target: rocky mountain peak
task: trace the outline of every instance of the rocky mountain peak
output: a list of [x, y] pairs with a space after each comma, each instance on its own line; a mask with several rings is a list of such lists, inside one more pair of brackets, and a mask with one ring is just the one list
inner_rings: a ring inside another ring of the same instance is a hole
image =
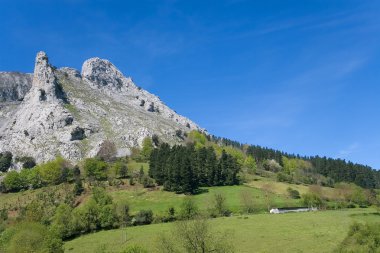
[[[133, 147], [140, 146], [144, 138], [158, 135], [161, 141], [172, 143], [180, 143], [184, 141], [186, 132], [193, 130], [204, 130], [189, 119], [178, 114], [161, 101], [158, 97], [136, 86], [130, 77], [126, 77], [110, 61], [98, 58], [92, 58], [85, 61], [81, 73], [73, 68], [66, 67], [57, 69], [50, 64], [46, 53], [40, 51], [36, 57], [32, 84], [30, 89], [25, 89], [26, 95], [17, 102], [5, 103], [0, 101], [0, 152], [10, 151], [16, 156], [32, 156], [39, 162], [53, 159], [58, 155], [70, 160], [78, 160], [96, 155], [102, 142], [106, 140], [114, 142], [120, 154], [126, 155]], [[21, 84], [16, 82], [20, 78], [10, 78], [4, 74], [8, 83], [6, 87], [17, 87]], [[11, 98], [5, 88], [6, 97]], [[0, 84], [0, 94], [3, 88]], [[17, 77], [15, 73], [10, 77]]]
[[83, 79], [87, 81], [91, 85], [96, 88], [104, 88], [112, 90], [118, 90], [125, 89], [129, 87], [134, 86], [132, 83], [130, 78], [126, 78], [121, 72], [121, 71], [114, 66], [111, 62], [105, 59], [101, 59], [97, 57], [91, 58], [85, 61], [82, 66], [82, 70], [81, 74]]
[[56, 76], [55, 76], [53, 67], [49, 63], [46, 53], [41, 51], [37, 55], [35, 61], [35, 65], [32, 86], [31, 90], [25, 98], [27, 100], [32, 100], [37, 103], [38, 101], [42, 103], [47, 102], [58, 102], [58, 98], [62, 98], [62, 91], [59, 86], [57, 80]]

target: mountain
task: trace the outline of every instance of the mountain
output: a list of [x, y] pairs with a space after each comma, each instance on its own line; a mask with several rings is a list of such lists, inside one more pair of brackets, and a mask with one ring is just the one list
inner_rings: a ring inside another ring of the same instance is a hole
[[50, 64], [47, 55], [43, 52], [39, 52], [36, 57], [34, 75], [14, 72], [0, 72], [0, 152], [9, 151], [18, 156], [32, 156], [39, 162], [50, 160], [60, 155], [67, 159], [75, 161], [96, 155], [103, 140], [109, 140], [115, 143], [120, 155], [128, 154], [132, 148], [140, 145], [145, 137], [156, 135], [163, 141], [170, 143], [177, 143], [183, 141], [183, 135], [192, 130], [206, 131], [192, 121], [178, 114], [167, 106], [156, 96], [135, 85], [131, 78], [125, 76], [108, 60], [93, 58], [86, 60], [83, 64], [81, 72], [75, 69], [66, 67], [58, 69]]

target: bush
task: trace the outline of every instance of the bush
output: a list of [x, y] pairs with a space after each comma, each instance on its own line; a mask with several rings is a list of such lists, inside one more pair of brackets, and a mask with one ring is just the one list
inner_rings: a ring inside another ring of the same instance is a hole
[[186, 197], [183, 201], [180, 211], [180, 218], [183, 219], [191, 219], [195, 218], [198, 214], [198, 208], [196, 204], [192, 198], [190, 197]]
[[0, 172], [5, 172], [10, 168], [13, 156], [12, 153], [7, 151], [8, 152], [0, 153]]
[[291, 198], [295, 199], [299, 199], [301, 198], [300, 195], [299, 191], [296, 190], [290, 187], [288, 187], [287, 190], [288, 193]]
[[292, 183], [293, 181], [292, 177], [290, 177], [292, 176], [282, 172], [278, 172], [277, 175], [277, 181], [281, 182], [285, 182]]
[[307, 193], [302, 195], [302, 200], [303, 204], [309, 207], [320, 207], [323, 203], [322, 199], [317, 195], [313, 193]]
[[132, 220], [132, 225], [144, 225], [151, 224], [153, 220], [153, 212], [150, 210], [141, 210]]
[[154, 187], [155, 185], [154, 180], [148, 176], [143, 176], [141, 182], [142, 180], [143, 187], [146, 188]]
[[4, 178], [3, 183], [6, 192], [13, 192], [18, 191], [25, 188], [26, 186], [26, 184], [20, 175], [21, 174], [16, 171], [11, 171], [7, 173]]
[[107, 178], [107, 173], [108, 167], [107, 163], [103, 161], [96, 158], [88, 158], [84, 160], [83, 168], [87, 177], [91, 179], [98, 180], [106, 180]]
[[4, 249], [4, 252], [22, 253], [27, 252], [35, 252], [58, 253], [63, 253], [63, 244], [61, 239], [53, 233], [48, 230], [45, 226], [38, 223], [30, 222], [24, 222], [16, 225], [7, 229], [2, 234], [0, 242], [0, 250]]
[[231, 211], [227, 208], [226, 203], [226, 198], [223, 194], [219, 193], [215, 193], [217, 194], [214, 194], [213, 199], [214, 205], [211, 211], [211, 215], [212, 217], [225, 216], [229, 216], [231, 213]]
[[380, 223], [364, 224], [354, 223], [350, 228], [347, 236], [341, 244], [337, 250], [337, 252], [344, 253], [348, 252], [363, 253], [374, 253], [380, 251]]
[[52, 185], [59, 184], [68, 180], [69, 174], [70, 165], [68, 161], [67, 161], [61, 157], [59, 157], [54, 160], [39, 165], [35, 168], [39, 173], [43, 182], [48, 185]]
[[126, 178], [128, 174], [128, 170], [127, 165], [125, 162], [121, 161], [117, 161], [113, 164], [112, 168], [116, 177], [119, 178]]
[[140, 246], [134, 245], [130, 246], [129, 245], [126, 249], [121, 252], [122, 253], [148, 253], [148, 251], [147, 250]]
[[25, 157], [20, 157], [16, 158], [16, 162], [20, 162], [22, 163], [22, 167], [26, 169], [28, 169], [32, 168], [36, 166], [36, 162], [34, 158], [33, 157], [23, 156]]

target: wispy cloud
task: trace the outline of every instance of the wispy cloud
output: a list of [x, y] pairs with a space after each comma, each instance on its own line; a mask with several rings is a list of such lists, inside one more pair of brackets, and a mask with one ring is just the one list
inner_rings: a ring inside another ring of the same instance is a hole
[[359, 144], [356, 142], [353, 143], [344, 148], [340, 150], [339, 151], [337, 155], [337, 157], [343, 158], [347, 158], [351, 155], [356, 152], [359, 147]]

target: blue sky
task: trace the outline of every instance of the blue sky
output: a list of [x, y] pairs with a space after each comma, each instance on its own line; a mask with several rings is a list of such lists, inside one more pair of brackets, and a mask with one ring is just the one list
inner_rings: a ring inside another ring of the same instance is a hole
[[368, 0], [262, 1], [229, 0], [223, 1], [174, 1], [111, 1], [67, 0], [59, 1], [37, 0], [31, 1], [1, 0], [0, 31], [0, 70], [32, 72], [36, 51], [43, 50], [47, 52], [52, 63], [58, 67], [71, 66], [80, 69], [84, 60], [94, 56], [110, 59], [126, 76], [131, 76], [138, 85], [158, 95], [170, 106], [180, 113], [192, 119], [213, 134], [252, 144], [257, 144], [304, 155], [323, 155], [350, 160], [380, 169], [380, 2]]

